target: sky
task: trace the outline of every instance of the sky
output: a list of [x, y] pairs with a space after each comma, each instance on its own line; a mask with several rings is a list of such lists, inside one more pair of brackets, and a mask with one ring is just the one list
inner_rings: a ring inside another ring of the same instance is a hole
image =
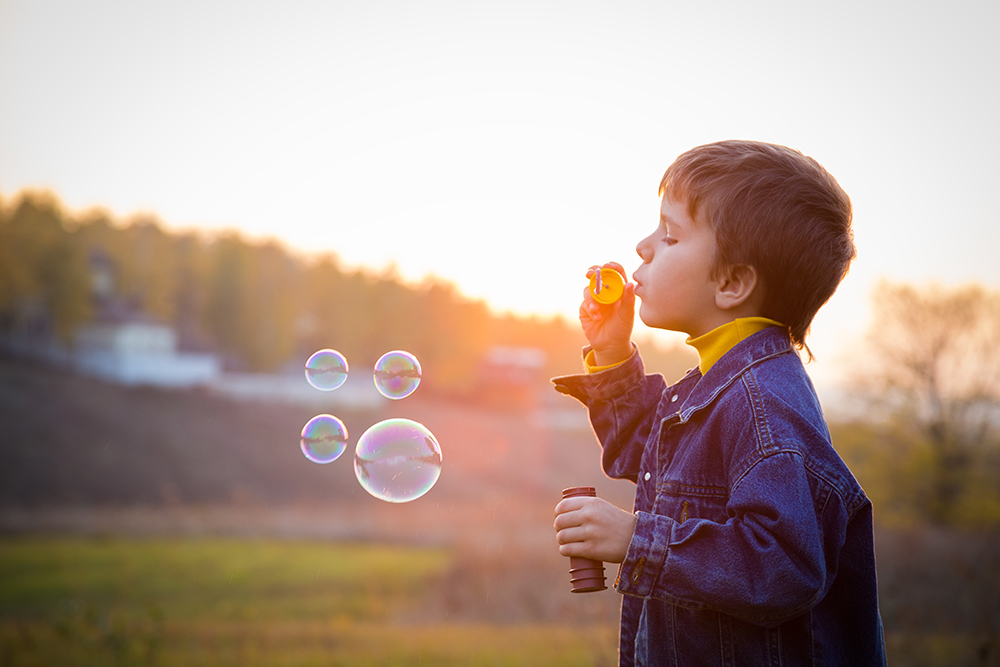
[[120, 219], [151, 213], [172, 229], [238, 229], [253, 239], [276, 238], [303, 255], [334, 251], [345, 267], [393, 268], [408, 281], [434, 275], [499, 311], [576, 317], [588, 266], [613, 260], [636, 269], [635, 244], [657, 225], [659, 177], [676, 156], [695, 145], [723, 139], [755, 139], [792, 146], [822, 162], [852, 197], [858, 257], [842, 287], [815, 319], [810, 345], [819, 360], [809, 367], [814, 377], [836, 378], [870, 324], [869, 293], [878, 280], [1000, 286], [1000, 217], [994, 204], [1000, 179], [1000, 2], [714, 2], [545, 0], [275, 1], [0, 0], [0, 195], [7, 199], [24, 189], [50, 189], [74, 212], [100, 206]]

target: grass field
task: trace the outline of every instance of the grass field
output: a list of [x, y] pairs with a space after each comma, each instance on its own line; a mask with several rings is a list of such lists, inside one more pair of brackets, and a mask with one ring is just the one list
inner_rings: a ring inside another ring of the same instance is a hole
[[450, 570], [450, 555], [442, 549], [312, 542], [212, 539], [154, 540], [115, 540], [20, 538], [0, 542], [0, 665], [577, 665], [614, 663], [617, 628], [611, 624], [495, 624], [447, 618], [447, 609], [424, 614], [435, 583]]
[[[583, 596], [569, 594], [564, 564], [557, 559], [549, 566], [529, 552], [489, 556], [456, 548], [295, 540], [178, 537], [155, 539], [21, 536], [0, 540], [0, 666], [43, 665], [611, 665], [616, 663], [618, 596], [613, 591]], [[891, 666], [947, 667], [1000, 665], [997, 640], [997, 554], [993, 540], [975, 546], [976, 558], [960, 559], [945, 546], [954, 540], [906, 535], [883, 542], [884, 552], [896, 564], [882, 569], [880, 594]], [[964, 592], [949, 585], [955, 577], [940, 565], [963, 570], [969, 580]]]

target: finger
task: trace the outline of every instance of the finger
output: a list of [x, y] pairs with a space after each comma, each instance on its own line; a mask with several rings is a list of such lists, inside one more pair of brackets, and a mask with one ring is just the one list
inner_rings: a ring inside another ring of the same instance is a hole
[[601, 312], [600, 305], [592, 299], [585, 299], [581, 304], [579, 312], [581, 317], [585, 317], [588, 319], [595, 319], [599, 317]]
[[609, 262], [604, 265], [604, 268], [610, 268], [618, 272], [627, 282], [628, 278], [627, 279], [626, 271], [620, 263], [616, 262]]
[[572, 512], [568, 512], [557, 515], [553, 523], [553, 526], [557, 532], [568, 529], [578, 527], [582, 524], [580, 514], [577, 510]]
[[560, 555], [568, 557], [589, 557], [590, 555], [587, 544], [583, 542], [569, 542], [571, 543], [561, 544], [558, 548]]
[[633, 312], [636, 299], [635, 292], [635, 283], [626, 283], [620, 301], [623, 307], [626, 312]]
[[575, 511], [580, 509], [587, 503], [583, 502], [590, 498], [584, 497], [569, 497], [560, 500], [555, 507], [555, 514], [557, 515]]
[[561, 530], [556, 533], [557, 542], [562, 545], [578, 542], [584, 542], [586, 536], [583, 528], [577, 527], [572, 527]]
[[601, 309], [606, 309], [615, 305], [614, 303], [610, 304], [602, 304], [595, 300], [589, 284], [583, 289], [584, 301], [581, 305], [582, 309], [585, 305], [591, 313], [597, 313], [601, 311]]

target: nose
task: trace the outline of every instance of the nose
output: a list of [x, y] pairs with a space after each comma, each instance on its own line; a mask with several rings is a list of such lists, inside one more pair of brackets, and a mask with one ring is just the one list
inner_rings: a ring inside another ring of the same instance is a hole
[[652, 258], [650, 239], [651, 241], [651, 236], [647, 236], [638, 243], [636, 247], [636, 251], [644, 263], [648, 263]]

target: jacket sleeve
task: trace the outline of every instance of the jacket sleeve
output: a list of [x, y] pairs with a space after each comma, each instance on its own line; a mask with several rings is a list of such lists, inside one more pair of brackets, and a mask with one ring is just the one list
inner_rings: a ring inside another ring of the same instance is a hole
[[[611, 477], [636, 481], [644, 448], [653, 428], [658, 427], [660, 420], [657, 409], [667, 385], [661, 375], [646, 375], [637, 348], [628, 360], [617, 366], [596, 373], [557, 377], [552, 380], [557, 391], [579, 399], [588, 409], [591, 423], [603, 449], [602, 462], [605, 472]], [[584, 356], [589, 352], [589, 348], [584, 348]]]
[[817, 486], [815, 495], [799, 452], [786, 450], [763, 457], [747, 473], [732, 492], [726, 508], [728, 518], [724, 524], [696, 518], [680, 523], [668, 516], [637, 512], [637, 525], [615, 587], [623, 594], [646, 598], [654, 598], [688, 608], [720, 611], [759, 625], [774, 626], [804, 613], [823, 598], [837, 574], [838, 556], [845, 539], [849, 515], [840, 496], [821, 481], [811, 480]]

